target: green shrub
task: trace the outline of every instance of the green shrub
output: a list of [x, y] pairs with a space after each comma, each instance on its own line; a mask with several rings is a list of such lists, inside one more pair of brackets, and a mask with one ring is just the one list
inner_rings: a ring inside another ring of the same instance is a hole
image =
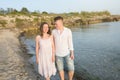
[[24, 24], [25, 20], [17, 18], [15, 19], [16, 25], [16, 27], [21, 28]]
[[7, 22], [5, 21], [7, 20], [0, 20], [1, 27], [6, 27]]

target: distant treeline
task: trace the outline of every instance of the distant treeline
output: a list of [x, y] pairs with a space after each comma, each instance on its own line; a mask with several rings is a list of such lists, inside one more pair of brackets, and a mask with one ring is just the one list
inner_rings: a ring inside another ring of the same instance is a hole
[[[54, 15], [57, 13], [49, 13], [45, 11], [41, 12], [38, 10], [36, 10], [32, 12], [27, 9], [28, 8], [23, 7], [19, 12], [17, 9], [12, 8], [8, 8], [6, 9], [0, 8], [0, 15], [14, 14], [15, 15], [31, 15], [38, 16], [42, 14], [44, 14], [51, 15], [49, 14]], [[97, 12], [99, 11], [93, 12], [82, 11], [80, 12], [74, 12], [64, 13], [60, 13], [62, 14], [70, 16], [81, 16], [79, 15], [86, 17], [95, 16], [96, 15], [100, 16], [105, 15], [110, 15], [110, 12], [108, 11], [101, 11]]]

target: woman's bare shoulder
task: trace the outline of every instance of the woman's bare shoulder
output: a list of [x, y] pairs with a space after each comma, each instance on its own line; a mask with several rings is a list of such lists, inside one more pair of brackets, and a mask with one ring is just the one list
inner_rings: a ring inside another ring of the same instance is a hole
[[40, 39], [40, 35], [37, 35], [36, 38], [36, 40]]

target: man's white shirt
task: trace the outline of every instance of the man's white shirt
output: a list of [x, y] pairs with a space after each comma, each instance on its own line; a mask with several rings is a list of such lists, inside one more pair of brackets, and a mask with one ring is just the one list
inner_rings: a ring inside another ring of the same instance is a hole
[[55, 29], [52, 31], [53, 39], [54, 37], [55, 47], [55, 52], [56, 56], [64, 57], [65, 56], [69, 54], [70, 52], [70, 50], [74, 50], [73, 47], [72, 34], [71, 30], [68, 28], [64, 27], [64, 28], [61, 34], [60, 35], [60, 30]]

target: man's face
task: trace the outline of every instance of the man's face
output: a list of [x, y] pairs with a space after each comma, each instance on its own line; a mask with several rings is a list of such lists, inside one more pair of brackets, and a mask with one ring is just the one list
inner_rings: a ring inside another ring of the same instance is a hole
[[55, 22], [55, 27], [58, 29], [63, 26], [63, 21], [62, 20], [58, 20], [56, 21]]

